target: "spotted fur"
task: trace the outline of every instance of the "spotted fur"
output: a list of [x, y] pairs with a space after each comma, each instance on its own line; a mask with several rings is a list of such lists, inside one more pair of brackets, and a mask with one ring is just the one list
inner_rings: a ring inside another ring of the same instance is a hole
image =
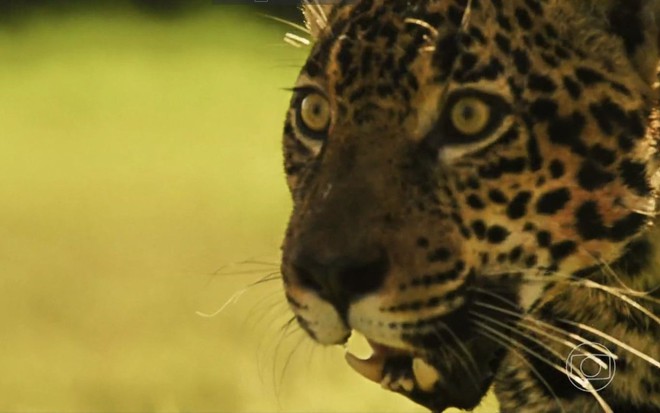
[[[656, 226], [657, 168], [656, 74], [660, 15], [659, 0], [360, 0], [306, 10], [310, 29], [317, 40], [298, 80], [284, 130], [285, 167], [294, 205], [283, 248], [282, 270], [287, 298], [302, 328], [315, 340], [326, 345], [343, 343], [354, 329], [373, 341], [409, 354], [388, 360], [383, 369], [383, 385], [439, 412], [450, 406], [473, 409], [493, 385], [503, 412], [574, 412], [619, 411], [660, 412], [660, 313], [658, 237]], [[572, 346], [584, 342], [603, 343], [618, 359], [615, 379], [604, 390], [586, 392], [571, 384], [563, 368]], [[447, 127], [447, 108], [463, 96], [477, 96], [494, 108], [493, 123], [468, 143]], [[323, 95], [331, 105], [332, 119], [326, 135], [310, 134], [300, 122], [299, 103], [309, 91]], [[440, 377], [431, 390], [421, 390], [411, 370], [412, 358], [421, 358], [436, 369]]]

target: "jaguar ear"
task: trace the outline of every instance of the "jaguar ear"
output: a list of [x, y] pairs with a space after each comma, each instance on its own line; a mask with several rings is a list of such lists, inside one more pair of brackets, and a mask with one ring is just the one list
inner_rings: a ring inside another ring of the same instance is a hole
[[651, 83], [655, 81], [660, 55], [660, 0], [570, 0], [574, 7], [593, 24], [594, 21], [609, 34], [619, 37], [622, 41], [627, 55], [642, 77]]
[[302, 7], [301, 5], [306, 27], [309, 31], [311, 36], [315, 39], [317, 39], [322, 31], [327, 25], [330, 14], [334, 6], [331, 4], [320, 4], [318, 1], [313, 0], [309, 1], [304, 1]]

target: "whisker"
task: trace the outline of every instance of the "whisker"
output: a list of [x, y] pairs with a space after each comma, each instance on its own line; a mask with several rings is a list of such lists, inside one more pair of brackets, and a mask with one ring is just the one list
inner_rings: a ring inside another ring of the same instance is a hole
[[316, 20], [316, 24], [320, 27], [324, 27], [327, 23], [327, 17], [325, 13], [320, 5], [317, 1], [311, 2], [307, 0], [303, 0], [303, 5], [307, 6], [308, 9], [313, 16], [314, 20]]
[[648, 355], [621, 341], [612, 336], [601, 331], [588, 325], [561, 318], [557, 320], [584, 330], [596, 335], [611, 342], [616, 345], [621, 347], [658, 368], [660, 368], [660, 362]]
[[[475, 388], [475, 389], [479, 390], [479, 381], [476, 379], [479, 372], [479, 369], [473, 357], [465, 346], [447, 324], [442, 323], [441, 327], [450, 334], [452, 338], [462, 352], [467, 356], [472, 368], [468, 364], [464, 358], [460, 356], [457, 350], [452, 346], [447, 346], [446, 350], [451, 352], [454, 357], [456, 358], [463, 369], [469, 376], [470, 380]], [[440, 337], [439, 332], [437, 337]]]
[[249, 286], [248, 286], [234, 293], [219, 309], [212, 313], [207, 313], [200, 311], [196, 311], [195, 314], [201, 317], [208, 318], [213, 318], [217, 316], [223, 312], [227, 308], [231, 305], [236, 304], [245, 293], [249, 290]]
[[506, 341], [510, 343], [512, 342], [518, 345], [520, 349], [535, 357], [549, 366], [573, 379], [592, 395], [602, 407], [606, 413], [614, 413], [610, 406], [606, 403], [580, 371], [576, 368], [576, 372], [581, 376], [577, 376], [567, 371], [565, 367], [563, 368], [554, 363], [542, 355], [520, 342], [507, 336], [482, 322], [477, 320], [473, 320], [475, 324], [486, 331], [488, 331]]
[[[325, 23], [329, 22], [328, 21], [328, 17], [325, 11], [321, 5], [318, 0], [313, 0], [313, 5], [312, 5], [318, 12], [320, 19]], [[310, 2], [306, 0], [306, 4]]]
[[272, 262], [257, 260], [247, 260], [239, 262], [239, 264], [250, 265], [258, 265], [265, 266], [278, 267], [281, 265], [277, 262]]
[[627, 286], [624, 282], [616, 272], [611, 266], [611, 265], [585, 248], [579, 245], [579, 250], [584, 253], [591, 257], [595, 262], [599, 264], [600, 267], [605, 269], [607, 273], [613, 277], [623, 288], [626, 291], [635, 291], [635, 290]]
[[562, 412], [566, 412], [560, 400], [556, 394], [553, 389], [549, 384], [538, 371], [517, 349], [512, 346], [508, 345], [501, 340], [494, 336], [484, 331], [476, 331], [480, 333], [490, 340], [494, 341], [496, 343], [501, 345], [505, 348], [508, 348], [511, 352], [515, 353], [519, 360], [525, 364], [532, 372], [544, 385], [556, 401], [559, 408]]
[[646, 292], [631, 290], [623, 290], [619, 288], [606, 286], [595, 281], [576, 277], [575, 276], [563, 275], [556, 273], [555, 276], [527, 276], [521, 281], [526, 282], [565, 282], [590, 288], [599, 289], [621, 299], [620, 295], [626, 296], [629, 299], [626, 295], [627, 294], [641, 300], [652, 302], [656, 304], [660, 304], [660, 299], [648, 296], [660, 288], [660, 286], [651, 290]]
[[264, 18], [278, 22], [293, 28], [309, 35], [311, 35], [310, 31], [305, 27], [301, 25], [279, 17], [261, 13], [258, 13], [258, 15]]
[[[514, 326], [500, 321], [493, 318], [480, 313], [476, 311], [470, 311], [471, 314], [482, 319], [484, 321], [490, 322], [492, 324], [496, 325], [514, 333], [536, 344], [545, 349], [554, 356], [559, 359], [563, 359], [563, 356], [543, 342], [530, 334], [523, 332], [519, 330]], [[607, 367], [607, 365], [600, 360], [597, 360], [601, 363], [601, 367]]]
[[286, 372], [290, 365], [293, 356], [300, 347], [305, 340], [307, 336], [303, 335], [301, 337], [294, 346], [289, 353], [286, 359], [280, 375], [280, 392], [283, 385]]
[[311, 41], [303, 37], [296, 35], [292, 33], [286, 33], [283, 40], [290, 45], [291, 45], [298, 48], [303, 47], [307, 47], [311, 45]]
[[[525, 323], [530, 322], [542, 326], [558, 333], [566, 335], [580, 342], [585, 345], [589, 345], [596, 350], [600, 350], [595, 344], [577, 335], [532, 317], [528, 315], [529, 319], [525, 318], [521, 315], [492, 305], [476, 301], [476, 305], [509, 315], [517, 317], [520, 319], [519, 325], [533, 332], [535, 332], [563, 345], [570, 349], [576, 348], [579, 345], [571, 341], [554, 336], [541, 328], [531, 326]], [[607, 365], [602, 360], [595, 358], [590, 358], [602, 367], [607, 368]], [[619, 359], [615, 355], [614, 360]]]
[[219, 309], [212, 313], [207, 313], [200, 311], [194, 312], [199, 316], [206, 318], [213, 318], [217, 316], [223, 312], [228, 307], [237, 303], [241, 299], [244, 294], [254, 287], [268, 282], [273, 281], [280, 279], [280, 275], [279, 271], [277, 272], [268, 273], [256, 281], [251, 283], [234, 293]]

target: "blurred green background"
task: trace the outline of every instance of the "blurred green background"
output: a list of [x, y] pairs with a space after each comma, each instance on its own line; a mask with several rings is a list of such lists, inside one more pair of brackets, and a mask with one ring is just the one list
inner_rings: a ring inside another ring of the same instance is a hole
[[259, 15], [296, 16], [293, 9], [214, 6], [208, 2], [146, 1], [127, 2], [77, 2], [63, 6], [50, 2], [0, 2], [0, 301], [0, 411], [125, 412], [423, 411], [397, 395], [389, 394], [351, 372], [343, 361], [343, 348], [318, 348], [294, 326], [282, 329], [289, 317], [278, 279], [244, 289], [266, 275], [277, 274], [279, 246], [290, 206], [281, 165], [280, 132], [289, 96], [283, 89], [292, 85], [307, 51], [287, 45], [281, 39], [290, 28]]

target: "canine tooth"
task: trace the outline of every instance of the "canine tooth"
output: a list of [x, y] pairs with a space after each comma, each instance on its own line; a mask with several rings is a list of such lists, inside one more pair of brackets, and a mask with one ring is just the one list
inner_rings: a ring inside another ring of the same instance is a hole
[[420, 358], [413, 359], [412, 367], [413, 373], [421, 390], [428, 392], [432, 390], [440, 378], [440, 374], [434, 367], [430, 365]]
[[377, 383], [381, 382], [384, 364], [384, 359], [377, 358], [372, 356], [372, 357], [366, 360], [360, 359], [352, 354], [347, 352], [345, 358], [348, 364], [358, 373], [369, 380]]

